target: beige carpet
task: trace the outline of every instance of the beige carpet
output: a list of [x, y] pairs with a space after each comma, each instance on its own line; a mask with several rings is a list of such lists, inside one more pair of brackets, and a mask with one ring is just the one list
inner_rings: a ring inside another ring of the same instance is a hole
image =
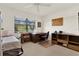
[[47, 48], [46, 48], [42, 46], [37, 43], [36, 44], [31, 42], [23, 44], [22, 44], [24, 51], [23, 55], [21, 56], [79, 56], [79, 52], [75, 51], [72, 50], [67, 48], [56, 45], [51, 46]]
[[50, 47], [51, 46], [50, 41], [46, 40], [48, 41], [39, 42], [40, 45], [46, 48]]

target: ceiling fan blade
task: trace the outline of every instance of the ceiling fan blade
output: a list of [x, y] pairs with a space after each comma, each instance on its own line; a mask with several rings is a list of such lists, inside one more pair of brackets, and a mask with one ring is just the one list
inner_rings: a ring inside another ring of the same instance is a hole
[[51, 6], [51, 4], [45, 3], [34, 3], [34, 5], [45, 6], [49, 6], [47, 7]]

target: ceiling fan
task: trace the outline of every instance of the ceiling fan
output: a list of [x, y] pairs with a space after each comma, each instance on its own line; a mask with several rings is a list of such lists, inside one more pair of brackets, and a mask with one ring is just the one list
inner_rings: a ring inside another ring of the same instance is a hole
[[44, 3], [31, 3], [33, 4], [29, 4], [24, 8], [30, 8], [34, 6], [34, 8], [35, 6], [38, 13], [40, 10], [40, 8], [41, 6], [46, 7], [50, 7], [51, 5], [52, 4]]

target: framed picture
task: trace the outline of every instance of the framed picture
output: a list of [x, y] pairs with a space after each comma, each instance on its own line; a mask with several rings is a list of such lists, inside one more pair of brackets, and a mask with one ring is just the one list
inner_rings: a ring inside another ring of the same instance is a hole
[[41, 22], [37, 22], [37, 26], [40, 27], [41, 27]]
[[58, 18], [52, 19], [52, 26], [62, 26], [63, 24], [63, 17]]

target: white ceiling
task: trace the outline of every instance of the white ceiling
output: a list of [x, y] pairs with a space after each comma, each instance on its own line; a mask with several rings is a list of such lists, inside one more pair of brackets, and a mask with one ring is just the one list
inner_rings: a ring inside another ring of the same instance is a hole
[[[27, 12], [31, 14], [42, 16], [48, 15], [48, 14], [57, 12], [61, 11], [65, 9], [65, 10], [73, 7], [79, 6], [79, 4], [75, 3], [77, 4], [69, 3], [71, 4], [67, 3], [42, 3], [38, 4], [37, 2], [37, 4], [33, 3], [3, 3], [5, 4], [0, 4], [1, 5], [7, 6], [7, 7], [16, 9], [22, 11], [26, 12], [27, 14]], [[39, 9], [38, 7], [39, 5]]]

